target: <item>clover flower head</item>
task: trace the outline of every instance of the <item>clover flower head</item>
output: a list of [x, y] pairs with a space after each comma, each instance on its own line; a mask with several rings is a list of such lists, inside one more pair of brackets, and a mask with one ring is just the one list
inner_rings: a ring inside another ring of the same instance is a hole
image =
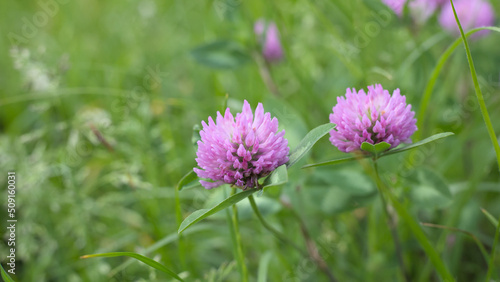
[[403, 9], [406, 2], [406, 0], [382, 0], [383, 3], [388, 7], [399, 17], [401, 17], [403, 14]]
[[245, 99], [241, 114], [237, 113], [235, 119], [227, 107], [223, 117], [218, 111], [215, 123], [212, 117], [208, 117], [208, 123], [202, 122], [203, 128], [200, 132], [201, 139], [198, 143], [198, 148], [196, 160], [200, 168], [194, 168], [195, 173], [201, 178], [208, 179], [199, 181], [206, 189], [217, 187], [225, 183], [237, 186], [243, 189], [258, 187], [258, 179], [268, 175], [278, 167], [288, 162], [288, 155], [289, 151], [288, 142], [284, 137], [285, 131], [278, 132], [278, 119], [272, 118], [269, 112], [265, 113], [263, 106], [260, 102], [253, 114], [249, 104]]
[[283, 57], [283, 49], [280, 40], [279, 30], [274, 22], [267, 23], [261, 19], [255, 22], [254, 28], [254, 32], [256, 35], [259, 42], [262, 46], [262, 54], [266, 61], [270, 63], [275, 63], [280, 61]]
[[[466, 32], [474, 28], [493, 25], [495, 20], [495, 15], [493, 7], [489, 2], [482, 0], [461, 0], [453, 2], [458, 16], [465, 33]], [[448, 2], [443, 8], [439, 17], [439, 21], [442, 27], [455, 35], [459, 35], [460, 33], [458, 26], [456, 22], [451, 4]], [[471, 36], [473, 38], [477, 38], [488, 34], [490, 31], [484, 30], [476, 33]]]
[[382, 142], [390, 143], [391, 148], [397, 147], [400, 143], [411, 143], [411, 135], [417, 130], [416, 123], [415, 114], [411, 109], [411, 105], [407, 105], [406, 101], [406, 97], [401, 95], [399, 89], [394, 90], [392, 97], [379, 83], [373, 86], [368, 86], [368, 94], [363, 90], [347, 89], [344, 97], [337, 97], [337, 103], [333, 108], [333, 112], [330, 116], [330, 122], [336, 124], [336, 128], [330, 131], [330, 140], [333, 145], [343, 152], [351, 152], [360, 149], [362, 143], [367, 142], [371, 144], [376, 144]]

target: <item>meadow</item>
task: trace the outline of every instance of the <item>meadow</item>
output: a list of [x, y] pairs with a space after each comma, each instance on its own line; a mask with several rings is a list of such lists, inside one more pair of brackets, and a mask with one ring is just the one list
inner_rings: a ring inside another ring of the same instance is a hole
[[[9, 273], [14, 281], [176, 281], [175, 276], [190, 281], [500, 281], [499, 219], [500, 215], [500, 151], [496, 151], [500, 129], [500, 30], [497, 18], [488, 32], [479, 31], [468, 37], [468, 46], [476, 69], [473, 75], [461, 35], [445, 29], [439, 21], [441, 7], [424, 19], [405, 5], [401, 17], [379, 0], [250, 1], [236, 0], [193, 1], [159, 0], [94, 1], [41, 0], [35, 1], [0, 1], [0, 179], [2, 234], [0, 249], [2, 268], [9, 271], [9, 253], [8, 172], [15, 172], [15, 274]], [[278, 120], [291, 152], [300, 156], [292, 166], [281, 165], [262, 185], [267, 186], [260, 191], [238, 189], [227, 185], [205, 190], [194, 173], [202, 123], [229, 107], [233, 115], [241, 111], [246, 99], [254, 112], [259, 103]], [[391, 154], [409, 144], [381, 153], [341, 152], [329, 140], [331, 110], [348, 88], [364, 89], [378, 83], [391, 93], [398, 88], [415, 114], [417, 130], [411, 138], [414, 144], [426, 139], [430, 142]], [[260, 19], [275, 23], [279, 33], [280, 58], [268, 58], [262, 53], [264, 43], [253, 26]], [[228, 198], [240, 196], [238, 204], [228, 203], [225, 208], [187, 227], [185, 219], [201, 209], [209, 209]], [[81, 256], [114, 252], [136, 253], [153, 260], [142, 263], [128, 256], [87, 258]], [[500, 16], [500, 1], [489, 1], [495, 14]], [[313, 164], [352, 157], [320, 167]], [[485, 111], [492, 122], [485, 122]]]

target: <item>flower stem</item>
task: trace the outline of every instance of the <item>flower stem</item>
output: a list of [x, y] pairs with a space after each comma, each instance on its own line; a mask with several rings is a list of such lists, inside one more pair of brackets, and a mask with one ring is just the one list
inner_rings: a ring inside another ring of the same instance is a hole
[[382, 208], [384, 211], [387, 221], [393, 240], [395, 248], [396, 254], [400, 268], [405, 281], [410, 281], [410, 278], [404, 264], [403, 253], [399, 237], [397, 231], [395, 222], [393, 218], [390, 214], [388, 210], [388, 206], [384, 196], [382, 192], [381, 185], [381, 181], [378, 170], [378, 165], [375, 157], [373, 161], [377, 187], [379, 191], [380, 198], [383, 206]]
[[311, 258], [317, 265], [320, 269], [322, 271], [326, 274], [330, 282], [336, 282], [337, 280], [329, 268], [324, 259], [320, 255], [317, 247], [315, 241], [311, 237], [307, 228], [304, 222], [300, 216], [295, 210], [291, 209], [292, 213], [296, 217], [300, 224], [302, 234], [306, 242], [307, 250]]
[[[185, 255], [186, 253], [183, 235], [179, 233], [178, 238], [178, 245], [179, 257], [180, 263], [183, 269], [186, 269], [186, 259]], [[176, 186], [175, 191], [175, 210], [177, 226], [180, 226], [183, 220], [182, 215], [182, 211], [180, 201], [179, 191], [178, 190]]]
[[307, 255], [307, 253], [292, 241], [290, 240], [283, 234], [274, 228], [268, 223], [265, 220], [259, 210], [257, 206], [254, 198], [251, 194], [248, 198], [250, 202], [252, 208], [262, 225], [275, 236], [280, 240], [285, 243], [288, 244], [294, 248], [303, 255]]
[[384, 184], [381, 180], [378, 173], [378, 168], [375, 168], [375, 180], [379, 189], [390, 201], [400, 217], [403, 219], [410, 229], [415, 237], [419, 242], [428, 256], [434, 266], [436, 270], [444, 281], [454, 281], [454, 277], [450, 274], [441, 258], [429, 241], [427, 237], [419, 225], [408, 212], [398, 200], [390, 191]]
[[[241, 236], [239, 230], [238, 217], [238, 213], [237, 206], [233, 204], [232, 209], [233, 213], [232, 214], [232, 223], [233, 227], [236, 246], [236, 250], [237, 256], [236, 258], [239, 266], [241, 277], [241, 281], [243, 282], [247, 282], [248, 280], [248, 271], [244, 261], [243, 246], [242, 248]], [[232, 195], [234, 195], [236, 191], [235, 187], [232, 192]]]
[[265, 62], [264, 58], [257, 52], [255, 50], [252, 54], [252, 55], [258, 67], [260, 75], [263, 81], [269, 90], [275, 97], [279, 98], [281, 95], [278, 88], [273, 79], [270, 70], [269, 65]]
[[260, 212], [252, 195], [248, 197], [252, 208], [259, 220], [265, 228], [275, 235], [277, 238], [293, 247], [304, 256], [309, 256], [317, 265], [328, 277], [329, 281], [333, 282], [337, 281], [324, 260], [322, 259], [314, 242], [310, 237], [305, 225], [296, 212], [292, 208], [291, 210], [293, 214], [299, 221], [301, 228], [301, 230], [306, 240], [307, 247], [307, 252], [290, 240], [283, 234], [275, 229], [269, 224], [265, 220]]

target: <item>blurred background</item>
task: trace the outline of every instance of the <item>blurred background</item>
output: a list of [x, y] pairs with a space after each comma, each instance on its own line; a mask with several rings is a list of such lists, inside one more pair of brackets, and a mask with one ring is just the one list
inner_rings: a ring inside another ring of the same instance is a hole
[[[425, 17], [405, 7], [400, 16], [378, 0], [253, 1], [231, 0], [197, 1], [93, 1], [42, 0], [0, 2], [0, 167], [2, 219], [7, 209], [7, 171], [17, 172], [17, 263], [15, 279], [25, 281], [166, 281], [169, 277], [143, 264], [122, 258], [80, 260], [81, 255], [113, 251], [133, 251], [155, 259], [191, 281], [237, 281], [239, 277], [224, 213], [218, 214], [188, 229], [179, 249], [174, 190], [179, 179], [196, 166], [193, 127], [224, 109], [225, 102], [236, 113], [246, 98], [254, 109], [259, 101], [280, 123], [292, 148], [315, 126], [326, 123], [338, 96], [344, 95], [346, 88], [364, 88], [378, 82], [391, 92], [398, 87], [419, 116], [422, 95], [440, 56], [458, 36], [439, 25], [440, 7]], [[490, 252], [495, 228], [480, 211], [482, 207], [498, 218], [500, 214], [500, 178], [493, 149], [477, 103], [463, 46], [459, 46], [442, 70], [414, 142], [441, 131], [453, 131], [456, 135], [409, 153], [381, 159], [383, 176], [418, 221], [446, 225], [474, 233]], [[374, 185], [359, 163], [304, 170], [299, 169], [304, 164], [344, 157], [325, 136], [289, 174], [288, 184], [270, 189], [256, 199], [267, 220], [303, 246], [299, 224], [282, 202], [288, 203], [301, 215], [326, 262], [341, 281], [397, 281], [402, 279], [394, 253], [394, 248]], [[264, 270], [269, 281], [322, 281], [327, 279], [311, 261], [277, 240], [259, 224], [245, 200], [239, 205], [241, 231], [246, 260], [252, 281]], [[459, 232], [422, 227], [458, 281], [484, 280], [487, 264], [473, 240]], [[500, 34], [492, 32], [469, 42], [481, 85], [496, 132], [500, 132]], [[414, 281], [439, 280], [423, 251], [403, 222], [398, 223], [406, 265]], [[222, 200], [229, 188], [209, 190], [193, 185], [179, 193], [184, 216]], [[261, 18], [264, 30], [276, 23], [279, 52], [266, 56], [266, 31], [258, 32], [253, 25]], [[8, 234], [4, 230], [0, 258], [5, 269]], [[495, 15], [500, 14], [500, 1], [491, 1]]]

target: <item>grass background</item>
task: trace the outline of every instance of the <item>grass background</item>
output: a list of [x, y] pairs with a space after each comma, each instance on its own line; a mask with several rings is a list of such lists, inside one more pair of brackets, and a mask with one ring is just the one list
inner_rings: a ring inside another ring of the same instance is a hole
[[[419, 26], [408, 17], [399, 19], [377, 0], [257, 1], [220, 0], [212, 1], [43, 1], [3, 1], [0, 5], [0, 131], [0, 180], [6, 184], [6, 171], [17, 171], [17, 278], [21, 281], [163, 281], [168, 277], [136, 261], [117, 271], [124, 258], [79, 260], [80, 255], [111, 251], [132, 251], [144, 253], [152, 257], [191, 280], [239, 280], [229, 232], [223, 212], [188, 229], [181, 249], [177, 240], [174, 188], [181, 177], [195, 166], [195, 148], [192, 144], [193, 126], [222, 110], [227, 92], [233, 113], [240, 110], [244, 98], [254, 107], [260, 102], [279, 120], [292, 149], [310, 129], [327, 122], [330, 111], [347, 87], [363, 88], [379, 82], [389, 91], [399, 87], [417, 114], [425, 87], [440, 55], [457, 38], [442, 31], [435, 17]], [[497, 217], [500, 213], [500, 180], [493, 150], [477, 104], [463, 47], [458, 48], [442, 70], [418, 135], [421, 139], [439, 131], [453, 131], [456, 135], [408, 154], [381, 159], [382, 174], [417, 220], [452, 226], [474, 233], [490, 251], [495, 229], [480, 211], [481, 206]], [[298, 223], [280, 201], [288, 201], [305, 221], [325, 260], [341, 281], [393, 281], [402, 279], [394, 254], [393, 245], [374, 185], [357, 163], [301, 171], [301, 165], [345, 156], [323, 138], [300, 164], [291, 169], [289, 184], [269, 190], [256, 200], [269, 222], [303, 246]], [[269, 281], [323, 281], [326, 277], [308, 260], [264, 231], [245, 200], [240, 206], [240, 226], [247, 266], [252, 279], [257, 279], [259, 271], [267, 275]], [[458, 281], [484, 280], [487, 265], [474, 242], [462, 234], [423, 227]], [[499, 34], [493, 33], [470, 44], [495, 131], [500, 132]], [[278, 23], [286, 58], [269, 69], [281, 95], [272, 95], [259, 75], [259, 67], [250, 54], [259, 50], [253, 32], [253, 22], [261, 17]], [[420, 246], [403, 222], [398, 222], [405, 262], [413, 280], [438, 280]], [[217, 69], [200, 63], [191, 51], [222, 39], [240, 45], [243, 58], [230, 56], [235, 68]], [[208, 191], [199, 186], [180, 192], [183, 216], [223, 199], [226, 188]], [[113, 149], [107, 148], [95, 135], [98, 130]], [[0, 253], [7, 255], [6, 232]], [[44, 3], [54, 3], [53, 9], [43, 10]], [[500, 14], [500, 3], [494, 2], [496, 13]]]

